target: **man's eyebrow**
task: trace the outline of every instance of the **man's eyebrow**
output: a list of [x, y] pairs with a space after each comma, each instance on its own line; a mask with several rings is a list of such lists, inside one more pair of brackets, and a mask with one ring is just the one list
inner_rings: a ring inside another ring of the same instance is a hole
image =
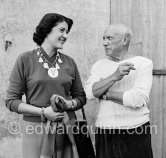
[[106, 38], [113, 38], [113, 36], [111, 35], [107, 35], [102, 37]]

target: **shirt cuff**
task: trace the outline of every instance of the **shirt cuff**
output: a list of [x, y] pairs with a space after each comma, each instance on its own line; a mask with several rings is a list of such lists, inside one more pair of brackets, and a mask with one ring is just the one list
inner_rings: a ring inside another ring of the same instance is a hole
[[139, 91], [130, 90], [123, 93], [123, 105], [126, 106], [136, 108], [136, 107], [140, 107], [147, 104], [148, 100], [148, 96], [147, 98], [146, 95], [144, 95], [138, 92]]
[[129, 92], [127, 91], [123, 93], [123, 105], [126, 106], [130, 106], [131, 108], [132, 104], [131, 101], [132, 103], [131, 98], [131, 96]]
[[97, 98], [93, 95], [92, 88], [94, 83], [92, 84], [90, 84], [84, 89], [86, 94], [87, 99], [95, 99]]
[[19, 113], [18, 110], [19, 105], [22, 103], [25, 103], [21, 100], [16, 100], [12, 101], [12, 103], [10, 105], [10, 110], [14, 112]]

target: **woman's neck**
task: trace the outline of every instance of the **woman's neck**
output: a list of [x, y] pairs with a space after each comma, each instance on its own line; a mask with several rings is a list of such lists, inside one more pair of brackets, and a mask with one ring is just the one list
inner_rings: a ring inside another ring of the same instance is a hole
[[57, 49], [54, 48], [49, 45], [48, 45], [44, 43], [41, 45], [41, 46], [50, 58], [53, 54], [57, 53]]

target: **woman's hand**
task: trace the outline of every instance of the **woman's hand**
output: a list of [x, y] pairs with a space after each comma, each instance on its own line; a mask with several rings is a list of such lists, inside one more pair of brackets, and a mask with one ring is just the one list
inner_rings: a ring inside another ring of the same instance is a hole
[[58, 112], [54, 112], [51, 106], [44, 108], [44, 115], [48, 120], [53, 121], [61, 121], [65, 116], [65, 114], [63, 113]]
[[67, 100], [61, 96], [57, 95], [55, 101], [55, 102], [57, 106], [58, 107], [64, 111], [71, 109], [72, 103], [70, 100]]
[[57, 98], [58, 102], [57, 104], [59, 104], [64, 111], [71, 109], [72, 102], [68, 100], [67, 100], [61, 96], [58, 95], [57, 97], [58, 99]]
[[114, 76], [116, 81], [121, 80], [124, 76], [129, 74], [130, 70], [136, 70], [133, 64], [134, 63], [125, 62], [127, 63], [123, 63], [119, 65], [117, 69], [114, 73], [113, 76]]

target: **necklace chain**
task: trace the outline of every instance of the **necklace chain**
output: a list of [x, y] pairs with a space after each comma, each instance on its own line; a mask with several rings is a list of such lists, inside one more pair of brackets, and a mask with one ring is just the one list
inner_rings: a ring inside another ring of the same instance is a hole
[[[37, 62], [42, 63], [44, 62], [43, 67], [46, 69], [48, 69], [48, 74], [51, 78], [55, 78], [58, 77], [59, 71], [58, 73], [58, 69], [60, 69], [59, 65], [57, 64], [59, 63], [63, 63], [60, 57], [59, 52], [57, 52], [56, 57], [53, 63], [49, 62], [46, 58], [41, 51], [41, 48], [39, 48], [37, 52], [37, 55], [41, 56], [39, 57], [39, 61]], [[50, 68], [48, 64], [52, 65], [51, 66]]]
[[49, 62], [45, 57], [41, 51], [39, 47], [40, 58], [41, 56], [44, 60], [44, 62], [46, 62], [52, 66], [53, 68], [54, 66], [57, 62], [59, 58], [59, 54], [58, 51], [55, 59], [53, 63]]

